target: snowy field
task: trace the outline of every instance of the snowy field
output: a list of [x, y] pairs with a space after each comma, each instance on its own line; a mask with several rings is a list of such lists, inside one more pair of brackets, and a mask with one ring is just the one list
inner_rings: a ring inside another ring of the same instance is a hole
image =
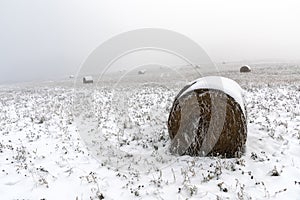
[[[148, 83], [125, 81], [113, 88], [110, 84], [101, 86], [89, 85], [73, 86], [71, 82], [56, 82], [21, 84], [0, 87], [0, 199], [143, 199], [300, 199], [300, 66], [295, 64], [261, 64], [252, 65], [253, 72], [240, 75], [238, 66], [227, 64], [220, 66], [220, 75], [236, 80], [245, 90], [248, 114], [248, 134], [245, 153], [241, 158], [229, 159], [193, 157], [185, 156], [179, 157], [169, 154], [168, 147], [170, 143], [166, 124], [170, 108], [175, 96], [184, 84], [183, 82], [167, 81], [165, 77]], [[137, 76], [141, 79], [147, 74]]]

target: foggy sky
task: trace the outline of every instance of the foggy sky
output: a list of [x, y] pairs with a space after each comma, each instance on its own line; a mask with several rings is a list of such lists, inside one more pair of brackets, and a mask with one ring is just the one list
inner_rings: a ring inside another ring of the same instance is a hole
[[185, 35], [197, 42], [202, 46], [214, 62], [250, 60], [300, 60], [300, 5], [297, 1], [281, 0], [282, 1], [270, 0], [263, 1], [255, 0], [250, 1], [232, 0], [209, 0], [205, 1], [195, 0], [182, 1], [170, 0], [112, 0], [108, 1], [96, 0], [26, 0], [22, 1], [14, 0], [0, 0], [0, 83], [35, 80], [41, 80], [61, 78], [77, 72], [83, 62], [93, 50], [103, 42], [117, 34], [139, 28], [162, 28], [176, 31]]

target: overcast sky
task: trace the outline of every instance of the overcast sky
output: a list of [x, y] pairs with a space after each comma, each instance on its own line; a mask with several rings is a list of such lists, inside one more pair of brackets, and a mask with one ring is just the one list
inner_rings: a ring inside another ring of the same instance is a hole
[[109, 38], [120, 33], [140, 28], [163, 28], [179, 32], [194, 40], [202, 46], [214, 62], [248, 60], [300, 60], [300, 2], [285, 0], [280, 1], [272, 0], [253, 0], [249, 1], [235, 0], [209, 0], [205, 1], [197, 0], [110, 0], [104, 1], [80, 0], [0, 0], [0, 83], [41, 79], [53, 79], [76, 73], [82, 63], [92, 50]]

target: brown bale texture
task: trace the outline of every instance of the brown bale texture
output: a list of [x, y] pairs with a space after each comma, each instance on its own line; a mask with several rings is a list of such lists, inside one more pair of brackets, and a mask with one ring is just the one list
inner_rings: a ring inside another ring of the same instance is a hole
[[249, 66], [245, 65], [246, 66], [242, 66], [240, 69], [241, 74], [242, 73], [251, 72], [251, 68]]
[[176, 97], [171, 110], [168, 121], [168, 129], [171, 140], [170, 150], [173, 153], [181, 155], [200, 156], [218, 156], [230, 158], [233, 157], [240, 157], [244, 151], [246, 142], [247, 132], [246, 116], [243, 112], [241, 107], [233, 98], [222, 91], [211, 89], [198, 89], [188, 92], [181, 96], [180, 95], [190, 87], [186, 85]]

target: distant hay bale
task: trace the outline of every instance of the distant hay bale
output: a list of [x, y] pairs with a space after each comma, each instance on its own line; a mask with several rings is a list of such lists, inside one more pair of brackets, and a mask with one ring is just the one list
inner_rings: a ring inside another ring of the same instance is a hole
[[[232, 91], [237, 93], [237, 95], [228, 95], [234, 93], [226, 91], [226, 89], [223, 91], [213, 85], [208, 84], [207, 87], [199, 86], [201, 87], [194, 87], [193, 84], [197, 85], [197, 81], [186, 86], [180, 91], [175, 100], [171, 109], [168, 121], [168, 129], [171, 140], [171, 144], [170, 148], [171, 152], [179, 155], [204, 156], [240, 157], [245, 147], [247, 134], [246, 111], [244, 106], [240, 99], [237, 100], [233, 97], [241, 96], [240, 91]], [[237, 83], [229, 79], [229, 84], [224, 84], [224, 88], [227, 87], [241, 89]], [[199, 79], [200, 82], [204, 80], [213, 81], [213, 78], [207, 77], [208, 78]], [[222, 82], [227, 81], [227, 78], [222, 78]]]
[[142, 70], [138, 71], [138, 74], [141, 75], [146, 73], [146, 70]]
[[240, 68], [240, 72], [243, 73], [251, 72], [251, 68], [247, 65], [245, 65]]
[[83, 78], [83, 82], [84, 84], [93, 83], [93, 79], [92, 76], [86, 76], [84, 77]]

